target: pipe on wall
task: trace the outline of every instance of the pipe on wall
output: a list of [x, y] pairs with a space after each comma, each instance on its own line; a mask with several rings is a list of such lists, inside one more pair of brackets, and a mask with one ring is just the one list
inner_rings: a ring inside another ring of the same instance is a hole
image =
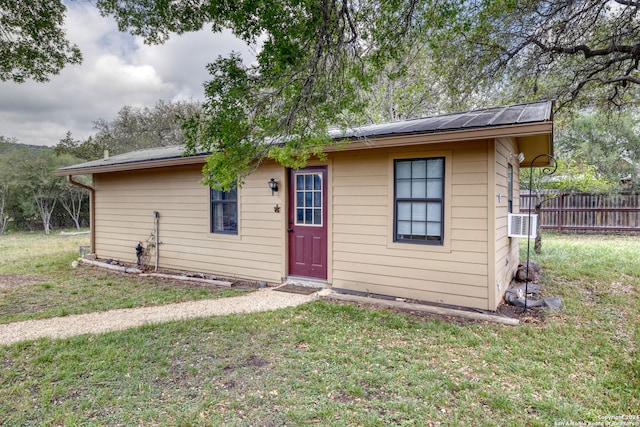
[[89, 200], [90, 206], [90, 253], [95, 254], [95, 189], [92, 187], [79, 182], [74, 180], [72, 175], [67, 175], [66, 177], [69, 184], [88, 190], [90, 196]]
[[158, 210], [153, 212], [154, 216], [154, 224], [155, 246], [155, 270], [153, 271], [157, 272], [158, 271], [159, 259], [159, 235], [158, 237], [159, 229], [159, 214]]

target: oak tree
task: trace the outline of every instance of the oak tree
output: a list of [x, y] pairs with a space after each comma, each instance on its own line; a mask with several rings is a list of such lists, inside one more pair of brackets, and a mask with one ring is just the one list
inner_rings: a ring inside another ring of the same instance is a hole
[[40, 82], [48, 81], [51, 75], [58, 74], [65, 65], [81, 63], [82, 58], [79, 48], [68, 40], [63, 27], [66, 9], [62, 0], [0, 0], [0, 81], [13, 81], [17, 83], [21, 83], [31, 79]]

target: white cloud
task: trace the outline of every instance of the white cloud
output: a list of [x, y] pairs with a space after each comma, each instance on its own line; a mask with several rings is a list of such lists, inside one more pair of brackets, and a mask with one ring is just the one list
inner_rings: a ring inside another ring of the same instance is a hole
[[209, 77], [206, 64], [232, 51], [240, 52], [248, 63], [254, 58], [247, 46], [228, 32], [213, 34], [209, 29], [174, 37], [162, 45], [145, 45], [141, 38], [118, 32], [115, 22], [100, 15], [96, 8], [87, 2], [71, 2], [67, 13], [66, 24], [68, 38], [79, 46], [83, 54], [83, 64], [75, 66], [69, 66], [47, 83], [28, 82], [20, 85], [10, 82], [0, 82], [0, 135], [17, 138], [20, 143], [53, 146], [70, 130], [76, 139], [86, 138], [93, 133], [93, 121], [102, 118], [110, 121], [124, 105], [141, 106], [154, 106], [158, 100], [203, 100], [203, 84]]

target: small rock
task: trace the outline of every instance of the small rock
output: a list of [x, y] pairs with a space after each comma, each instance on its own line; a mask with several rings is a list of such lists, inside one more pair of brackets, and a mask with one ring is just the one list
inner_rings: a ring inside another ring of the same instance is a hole
[[543, 300], [544, 304], [544, 308], [545, 306], [551, 310], [562, 310], [562, 306], [563, 307], [561, 298], [556, 296], [557, 297], [552, 297], [546, 298]]
[[541, 277], [541, 268], [539, 264], [535, 261], [530, 260], [528, 263], [528, 278], [527, 275], [527, 270], [526, 263], [518, 265], [518, 268], [514, 279], [521, 282], [525, 281], [534, 282], [538, 282]]

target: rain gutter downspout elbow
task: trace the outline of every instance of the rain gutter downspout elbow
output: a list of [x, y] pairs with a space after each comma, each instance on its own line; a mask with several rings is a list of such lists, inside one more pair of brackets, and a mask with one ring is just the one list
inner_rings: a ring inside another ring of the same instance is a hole
[[89, 186], [74, 180], [72, 175], [66, 175], [67, 182], [72, 185], [88, 190], [90, 195], [90, 253], [95, 253], [95, 190], [93, 187]]

